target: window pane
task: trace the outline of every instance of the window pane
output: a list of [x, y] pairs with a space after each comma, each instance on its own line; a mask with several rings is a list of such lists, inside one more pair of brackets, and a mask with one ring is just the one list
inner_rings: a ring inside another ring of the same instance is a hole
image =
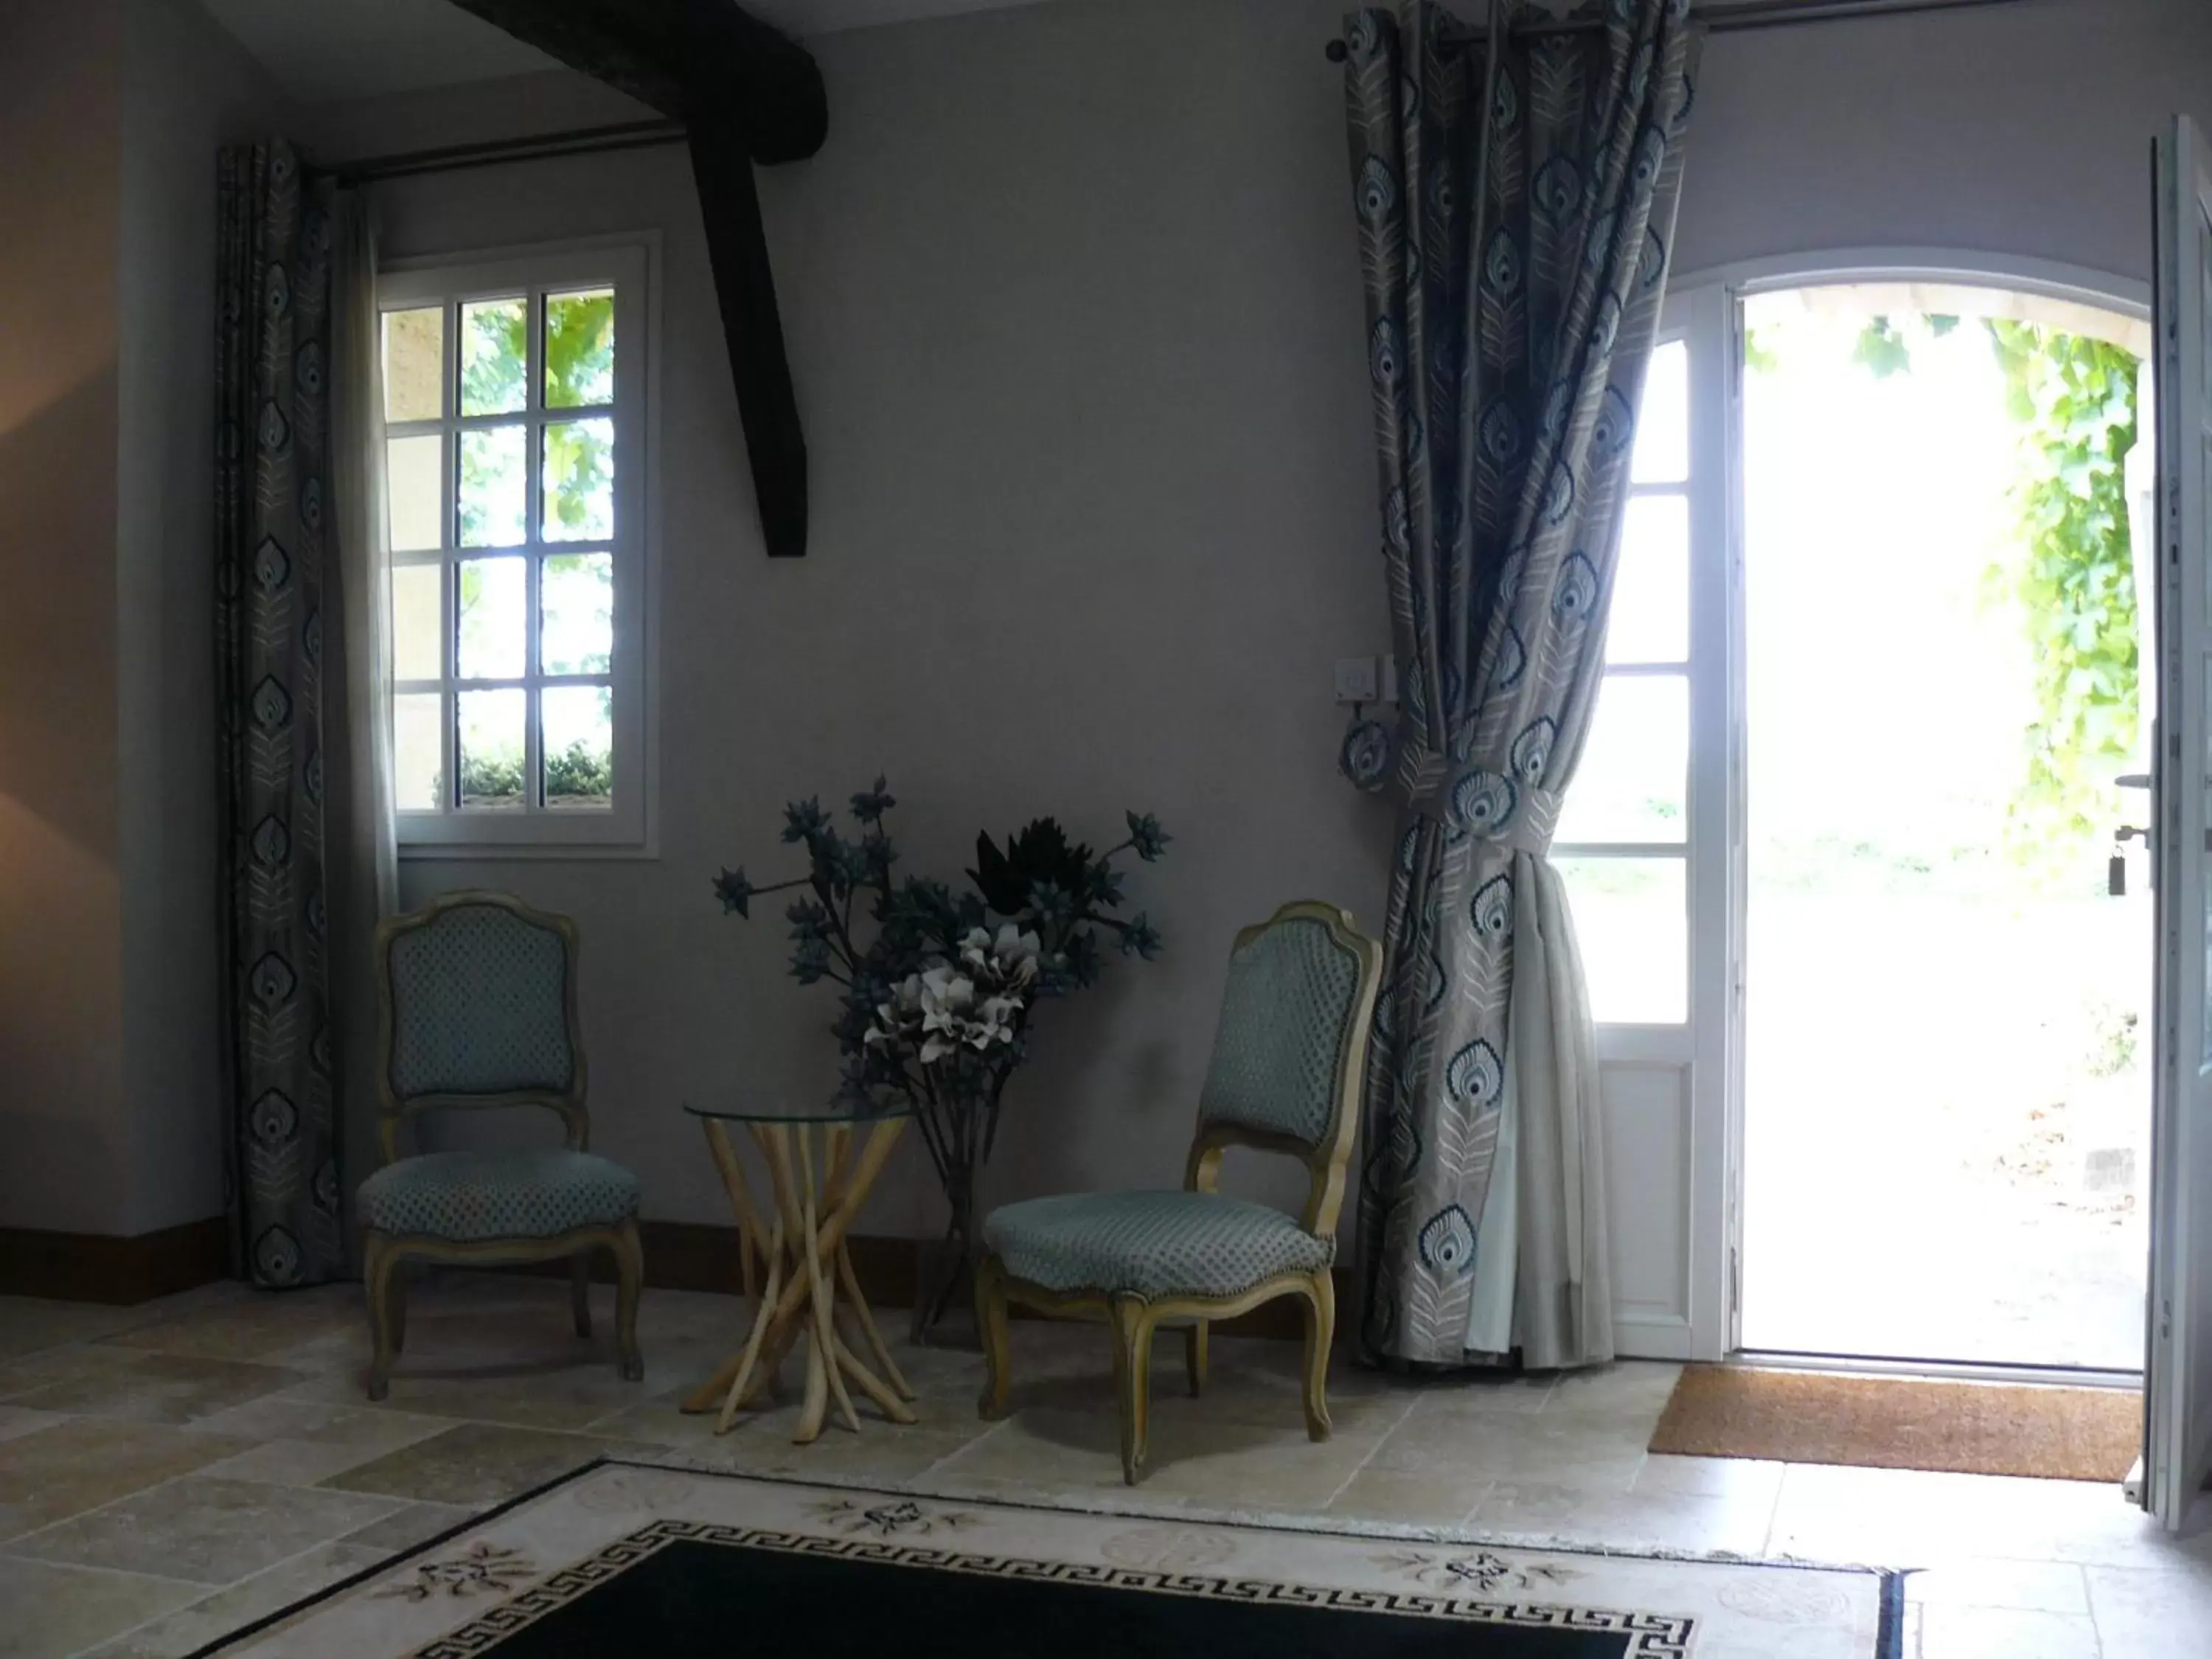
[[541, 568], [541, 669], [546, 674], [606, 673], [611, 669], [612, 556], [606, 554], [556, 554], [544, 556]]
[[527, 428], [514, 424], [460, 433], [459, 540], [462, 546], [511, 546], [525, 541]]
[[394, 794], [396, 809], [402, 811], [438, 811], [443, 807], [444, 735], [443, 697], [436, 693], [397, 695], [393, 700]]
[[544, 429], [543, 506], [543, 538], [548, 541], [605, 540], [613, 534], [613, 422], [606, 416], [591, 419], [548, 423]]
[[1676, 859], [1568, 858], [1553, 861], [1568, 890], [1572, 920], [1591, 997], [1593, 1018], [1600, 1023], [1680, 1024], [1686, 1020], [1688, 938], [1686, 860]]
[[1607, 678], [1600, 692], [1591, 730], [1576, 775], [1567, 788], [1555, 836], [1559, 842], [1677, 842], [1685, 841], [1688, 736], [1687, 682], [1682, 675]]
[[441, 436], [433, 434], [387, 440], [387, 528], [392, 550], [397, 551], [436, 549], [441, 545], [441, 530], [447, 499]]
[[604, 807], [611, 803], [612, 730], [611, 690], [601, 686], [550, 687], [542, 693], [542, 751], [544, 757], [544, 802], [548, 808]]
[[1642, 396], [1631, 476], [1635, 483], [1671, 483], [1686, 480], [1689, 471], [1688, 347], [1680, 340], [1659, 346], [1653, 353]]
[[570, 408], [611, 404], [613, 398], [614, 297], [611, 289], [546, 296], [544, 325], [545, 404], [548, 408]]
[[526, 672], [526, 562], [520, 556], [464, 561], [459, 568], [459, 611], [457, 662], [459, 677], [465, 679], [520, 679]]
[[1686, 661], [1689, 649], [1689, 592], [1688, 501], [1682, 496], [1635, 497], [1629, 504], [1607, 622], [1607, 661], [1613, 664]]
[[382, 313], [382, 360], [386, 419], [391, 422], [438, 419], [442, 416], [442, 340], [444, 313], [441, 306]]
[[515, 689], [462, 692], [458, 696], [461, 792], [463, 808], [521, 810], [525, 756], [526, 692]]
[[434, 680], [441, 678], [443, 662], [442, 565], [410, 565], [395, 567], [392, 573], [392, 654], [394, 676], [402, 680]]
[[459, 307], [460, 413], [465, 416], [520, 412], [526, 404], [527, 301], [520, 298], [469, 303]]

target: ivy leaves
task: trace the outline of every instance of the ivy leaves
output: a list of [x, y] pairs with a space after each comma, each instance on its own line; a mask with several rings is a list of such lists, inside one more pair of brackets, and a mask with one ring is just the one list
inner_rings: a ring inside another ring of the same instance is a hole
[[2039, 719], [2027, 731], [2027, 775], [2014, 801], [2014, 826], [2033, 838], [2092, 836], [2108, 827], [2116, 810], [2110, 775], [2135, 752], [2139, 677], [2138, 606], [2130, 537], [2124, 463], [2138, 436], [2135, 392], [2139, 360], [2118, 345], [2014, 321], [1994, 319], [1986, 325], [2007, 380], [2010, 412], [2021, 426], [2021, 474], [2011, 493], [2027, 556], [2015, 568], [1992, 566], [1985, 579], [1999, 591], [2008, 586], [2027, 622], [2034, 663]]

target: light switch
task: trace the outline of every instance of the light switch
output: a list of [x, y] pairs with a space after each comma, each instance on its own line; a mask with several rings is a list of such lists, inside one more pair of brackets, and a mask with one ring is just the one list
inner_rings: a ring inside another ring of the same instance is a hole
[[1340, 704], [1364, 703], [1376, 702], [1378, 695], [1378, 670], [1376, 659], [1373, 656], [1337, 659], [1334, 673], [1335, 701]]

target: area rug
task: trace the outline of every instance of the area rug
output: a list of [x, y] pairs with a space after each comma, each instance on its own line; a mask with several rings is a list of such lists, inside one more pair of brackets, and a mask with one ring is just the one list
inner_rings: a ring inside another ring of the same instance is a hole
[[1504, 1547], [1446, 1536], [1297, 1528], [1050, 1508], [605, 1462], [597, 1464], [206, 1650], [242, 1658], [530, 1659], [619, 1654], [629, 1659], [720, 1659], [748, 1649], [813, 1656], [1048, 1654], [1054, 1658], [1278, 1659], [1287, 1654], [1396, 1659], [1684, 1659], [1693, 1654], [1781, 1651], [1839, 1659], [1896, 1659], [1901, 1646], [1901, 1579], [1874, 1570]]
[[2140, 1393], [2124, 1389], [1985, 1384], [1966, 1381], [1844, 1376], [1726, 1365], [1686, 1367], [1649, 1445], [1651, 1452], [2109, 1482], [2124, 1480], [2141, 1448], [2142, 1419]]

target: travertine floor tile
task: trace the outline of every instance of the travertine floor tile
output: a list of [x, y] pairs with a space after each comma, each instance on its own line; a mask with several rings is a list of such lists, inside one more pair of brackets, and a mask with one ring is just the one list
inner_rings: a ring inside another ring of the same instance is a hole
[[635, 1443], [485, 1423], [465, 1423], [334, 1476], [323, 1484], [328, 1489], [476, 1506], [505, 1500], [604, 1455], [649, 1454], [656, 1449]]
[[180, 1659], [231, 1632], [380, 1565], [388, 1555], [384, 1549], [343, 1542], [317, 1546], [287, 1561], [136, 1628], [92, 1650], [85, 1659]]
[[159, 1486], [13, 1540], [5, 1547], [10, 1554], [64, 1564], [160, 1576], [219, 1587], [264, 1571], [314, 1545], [332, 1540], [370, 1523], [398, 1506], [389, 1498], [190, 1475]]
[[205, 1595], [204, 1588], [171, 1580], [52, 1565], [0, 1557], [0, 1659], [55, 1659], [100, 1643]]
[[175, 1424], [193, 1422], [240, 1402], [307, 1382], [307, 1374], [276, 1367], [232, 1360], [151, 1352], [137, 1354], [122, 1368], [101, 1374], [64, 1380], [14, 1396], [9, 1403], [32, 1409]]
[[78, 1419], [0, 1443], [0, 1540], [9, 1539], [88, 1510], [249, 1449], [245, 1440], [158, 1425], [94, 1419]]

